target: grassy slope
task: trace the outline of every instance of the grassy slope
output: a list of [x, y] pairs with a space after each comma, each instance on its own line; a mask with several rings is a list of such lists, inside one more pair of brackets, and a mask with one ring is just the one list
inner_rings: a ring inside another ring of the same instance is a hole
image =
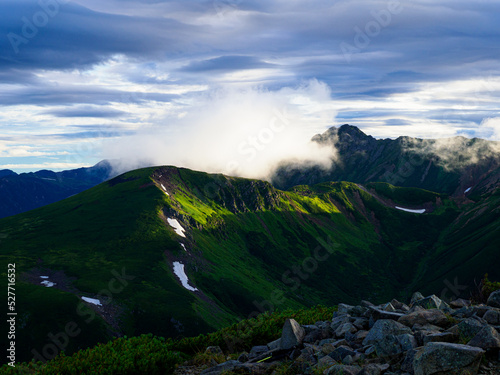
[[[64, 271], [67, 276], [75, 279], [72, 285], [85, 295], [93, 297], [101, 290], [107, 288], [113, 271], [126, 267], [126, 274], [136, 276], [120, 293], [113, 295], [113, 305], [123, 311], [120, 325], [124, 334], [133, 335], [152, 332], [164, 336], [174, 337], [208, 331], [260, 311], [260, 306], [279, 308], [310, 306], [319, 303], [357, 302], [363, 297], [377, 302], [396, 296], [415, 277], [414, 263], [431, 254], [441, 232], [459, 215], [455, 206], [442, 195], [443, 204], [433, 214], [423, 215], [410, 214], [386, 207], [352, 183], [323, 183], [312, 187], [300, 186], [288, 192], [276, 190], [268, 183], [165, 167], [134, 171], [83, 193], [47, 207], [0, 221], [0, 231], [3, 235], [1, 256], [3, 263], [16, 262], [18, 275], [36, 268]], [[18, 311], [22, 313], [24, 327], [19, 327], [19, 348], [41, 348], [49, 332], [60, 332], [66, 323], [73, 320], [82, 328], [82, 335], [69, 342], [68, 352], [109, 338], [109, 327], [97, 316], [88, 326], [76, 310], [79, 301], [73, 294], [19, 281]], [[193, 284], [206, 295], [195, 295], [182, 287], [172, 272], [171, 260], [182, 261]], [[415, 203], [415, 191], [410, 189], [394, 193], [386, 187], [385, 195], [404, 204]], [[188, 233], [186, 240], [179, 237], [161, 218], [176, 216]], [[311, 261], [316, 253], [328, 254], [321, 243], [328, 243], [332, 253], [323, 261]], [[435, 193], [420, 193], [416, 195], [436, 198]], [[169, 197], [159, 187], [161, 183], [168, 188]], [[180, 241], [187, 247], [189, 253], [183, 252]], [[56, 294], [61, 301], [53, 303]], [[61, 306], [67, 307], [55, 316]]]

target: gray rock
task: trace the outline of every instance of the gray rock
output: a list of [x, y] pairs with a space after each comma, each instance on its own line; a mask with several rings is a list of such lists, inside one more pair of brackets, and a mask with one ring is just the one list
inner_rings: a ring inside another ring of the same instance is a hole
[[412, 296], [410, 304], [414, 304], [416, 302], [425, 298], [420, 292], [415, 292]]
[[378, 320], [374, 325], [363, 342], [363, 345], [372, 345], [382, 340], [389, 335], [395, 336], [403, 334], [410, 334], [412, 333], [411, 329], [393, 320]]
[[361, 367], [357, 366], [341, 365], [333, 365], [326, 373], [326, 374], [331, 375], [356, 375], [360, 372], [361, 368]]
[[379, 357], [388, 357], [404, 352], [398, 336], [407, 334], [411, 335], [411, 330], [407, 327], [393, 320], [378, 320], [368, 334], [363, 343], [363, 345], [374, 345], [376, 352]]
[[473, 310], [475, 315], [481, 318], [486, 314], [486, 312], [490, 310], [492, 308], [484, 305], [478, 305], [472, 307]]
[[375, 307], [370, 307], [371, 314], [373, 319], [376, 321], [382, 319], [388, 319], [397, 321], [400, 318], [404, 315], [403, 313], [391, 312], [384, 311], [379, 309]]
[[401, 365], [401, 370], [406, 372], [410, 374], [414, 374], [414, 364], [413, 366], [415, 356], [419, 349], [418, 348], [416, 349], [412, 349], [406, 352], [406, 356]]
[[374, 345], [370, 345], [365, 348], [364, 353], [367, 357], [368, 356], [376, 352], [375, 346]]
[[305, 330], [300, 326], [298, 322], [293, 319], [287, 319], [284, 324], [282, 332], [281, 341], [281, 349], [289, 349], [301, 344], [305, 336]]
[[360, 304], [363, 307], [370, 308], [368, 307], [373, 307], [376, 306], [372, 303], [368, 301], [364, 300], [362, 300]]
[[498, 308], [500, 308], [500, 290], [497, 290], [490, 294], [490, 295], [487, 301], [487, 305], [490, 306]]
[[424, 325], [426, 324], [430, 324], [438, 326], [445, 326], [448, 324], [448, 320], [446, 316], [442, 311], [435, 309], [431, 310], [416, 311], [405, 315], [398, 319], [398, 322], [407, 326], [410, 327], [414, 326], [416, 324]]
[[350, 322], [349, 316], [345, 315], [340, 315], [342, 316], [334, 317], [332, 320], [330, 327], [333, 331], [335, 331], [342, 325]]
[[487, 322], [492, 325], [500, 325], [500, 311], [492, 309], [491, 309], [485, 313], [483, 317], [483, 319]]
[[317, 365], [316, 367], [318, 368], [329, 367], [335, 365], [336, 363], [330, 356], [326, 355], [318, 360]]
[[458, 341], [459, 337], [451, 332], [445, 332], [441, 333], [436, 333], [428, 335], [424, 335], [423, 340], [424, 345], [430, 342], [442, 342], [455, 343]]
[[352, 365], [354, 363], [354, 359], [352, 355], [348, 355], [342, 360], [342, 364], [347, 365]]
[[249, 359], [252, 359], [257, 357], [269, 351], [269, 348], [265, 345], [263, 346], [255, 346], [251, 349], [249, 354], [248, 355]]
[[435, 295], [431, 295], [431, 296], [423, 298], [418, 300], [413, 303], [413, 306], [418, 306], [422, 307], [426, 309], [443, 309], [447, 307], [449, 307], [446, 303], [436, 296]]
[[354, 306], [349, 305], [341, 303], [337, 305], [339, 306], [338, 307], [337, 311], [339, 315], [346, 315], [350, 314], [350, 313], [354, 308]]
[[459, 298], [449, 303], [450, 307], [457, 309], [470, 306], [471, 305], [471, 301], [470, 300], [466, 300]]
[[267, 346], [269, 350], [273, 350], [280, 349], [281, 347], [281, 338], [278, 339], [273, 341], [267, 344]]
[[388, 312], [396, 312], [396, 310], [394, 306], [390, 303], [388, 303], [382, 307], [382, 310]]
[[477, 374], [481, 359], [485, 352], [482, 349], [465, 345], [446, 343], [430, 343], [419, 349], [416, 354], [413, 363], [414, 371], [415, 375], [431, 375], [436, 374], [457, 375], [468, 374], [473, 375]]
[[369, 320], [365, 318], [357, 318], [353, 323], [354, 326], [359, 330], [363, 330], [368, 329], [369, 325]]
[[496, 329], [490, 326], [485, 326], [473, 339], [469, 341], [467, 345], [477, 347], [484, 349], [500, 349], [500, 336]]
[[475, 314], [474, 308], [470, 307], [463, 307], [451, 313], [451, 314], [453, 317], [462, 318], [468, 318]]
[[340, 362], [341, 361], [348, 355], [353, 356], [357, 353], [350, 348], [351, 347], [345, 346], [341, 346], [335, 349], [330, 353], [327, 355], [329, 356], [336, 361]]
[[346, 333], [353, 333], [357, 332], [357, 328], [351, 323], [346, 323], [337, 328], [337, 329], [335, 332], [335, 334], [337, 338], [341, 338], [345, 337]]
[[470, 340], [482, 330], [484, 326], [484, 324], [473, 318], [467, 318], [458, 324], [448, 329], [447, 332], [451, 332], [457, 335], [461, 340], [468, 341]]
[[224, 372], [233, 371], [237, 369], [242, 369], [246, 367], [240, 362], [235, 360], [231, 360], [226, 362], [225, 362], [213, 367], [207, 369], [201, 372], [201, 375], [218, 375]]
[[395, 337], [400, 345], [403, 352], [413, 349], [417, 347], [417, 341], [413, 335], [407, 334], [402, 334]]

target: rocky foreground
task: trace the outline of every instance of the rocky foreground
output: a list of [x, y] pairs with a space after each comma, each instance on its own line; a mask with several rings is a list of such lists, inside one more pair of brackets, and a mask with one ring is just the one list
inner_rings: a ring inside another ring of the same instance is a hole
[[[178, 368], [176, 373], [211, 375], [236, 373], [275, 374], [294, 373], [313, 374], [374, 375], [384, 374], [451, 375], [500, 374], [500, 290], [490, 295], [486, 305], [471, 305], [470, 301], [459, 299], [448, 304], [434, 295], [427, 297], [415, 292], [409, 305], [394, 300], [385, 304], [376, 306], [366, 301], [357, 306], [340, 304], [331, 321], [321, 321], [314, 324], [302, 326], [292, 319], [288, 319], [284, 325], [281, 338], [273, 342], [253, 347], [249, 353], [242, 353], [237, 360], [233, 359], [205, 369], [195, 366]], [[206, 353], [223, 354], [219, 347], [208, 347]]]

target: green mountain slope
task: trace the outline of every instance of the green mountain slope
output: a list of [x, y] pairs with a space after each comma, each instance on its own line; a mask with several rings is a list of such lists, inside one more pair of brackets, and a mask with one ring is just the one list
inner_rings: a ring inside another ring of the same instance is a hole
[[[343, 182], [294, 187], [288, 191], [277, 190], [267, 182], [209, 174], [173, 167], [157, 167], [130, 172], [68, 199], [33, 211], [0, 220], [1, 259], [5, 278], [8, 263], [15, 263], [17, 276], [16, 296], [18, 360], [25, 360], [37, 355], [49, 358], [64, 348], [68, 353], [114, 336], [148, 333], [171, 337], [187, 336], [210, 331], [269, 309], [299, 308], [318, 304], [355, 303], [364, 298], [375, 302], [412, 292], [413, 286], [424, 286], [427, 281], [438, 282], [469, 262], [475, 264], [464, 283], [487, 272], [497, 274], [498, 254], [491, 250], [498, 239], [497, 195], [478, 197], [478, 203], [463, 204], [444, 195], [414, 188], [398, 188], [382, 183], [359, 185]], [[189, 280], [183, 285], [177, 274], [182, 267]], [[426, 209], [426, 214], [405, 212], [394, 206], [417, 210]], [[454, 259], [443, 267], [439, 259], [447, 254]], [[99, 300], [102, 306], [82, 301], [82, 296]], [[488, 235], [482, 235], [484, 219], [492, 229]], [[49, 289], [40, 283], [45, 281], [57, 283]], [[463, 247], [458, 238], [463, 234], [467, 243]]]

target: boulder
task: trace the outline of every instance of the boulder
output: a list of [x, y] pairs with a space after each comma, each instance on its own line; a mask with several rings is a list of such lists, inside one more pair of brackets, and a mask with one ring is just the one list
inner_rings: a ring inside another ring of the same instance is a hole
[[393, 320], [378, 320], [374, 325], [363, 342], [363, 346], [375, 344], [389, 335], [395, 336], [403, 334], [412, 334], [412, 330], [400, 323]]
[[351, 313], [351, 312], [354, 308], [354, 306], [349, 305], [341, 303], [337, 305], [339, 306], [338, 307], [337, 311], [339, 315], [347, 315]]
[[273, 341], [267, 344], [267, 346], [269, 350], [273, 350], [280, 349], [281, 347], [281, 338], [278, 339]]
[[448, 320], [445, 314], [440, 310], [432, 309], [434, 310], [430, 310], [416, 311], [405, 315], [398, 319], [398, 322], [405, 325], [409, 327], [413, 327], [413, 325], [418, 324], [422, 325], [429, 324], [440, 326], [445, 326], [448, 324]]
[[444, 375], [461, 375], [466, 374], [473, 375], [477, 374], [481, 359], [485, 352], [482, 349], [466, 345], [447, 343], [429, 343], [420, 349], [415, 355], [413, 366], [415, 375], [431, 375], [435, 374]]
[[407, 334], [411, 335], [412, 331], [407, 327], [393, 320], [378, 320], [363, 341], [363, 345], [373, 345], [378, 356], [381, 357], [389, 357], [403, 352], [404, 350], [400, 340], [405, 340], [398, 337]]
[[332, 352], [327, 355], [331, 357], [331, 358], [338, 362], [343, 361], [345, 357], [349, 355], [352, 356], [356, 355], [356, 351], [355, 353], [350, 347], [344, 346], [340, 346], [332, 351]]
[[446, 303], [436, 296], [435, 295], [431, 295], [431, 296], [420, 299], [414, 302], [413, 301], [413, 306], [419, 306], [424, 308], [428, 310], [431, 309], [443, 309], [449, 306]]
[[498, 308], [500, 308], [500, 290], [498, 290], [491, 293], [487, 301], [487, 305], [490, 306]]
[[281, 349], [290, 349], [302, 343], [305, 336], [305, 330], [300, 326], [298, 322], [293, 319], [287, 319], [284, 324], [282, 331], [281, 342]]
[[470, 306], [471, 305], [471, 301], [469, 300], [465, 300], [460, 298], [450, 302], [449, 304], [452, 308], [457, 309]]
[[500, 312], [499, 310], [491, 309], [484, 314], [483, 319], [488, 323], [492, 325], [500, 325]]
[[339, 326], [335, 332], [335, 334], [337, 338], [341, 338], [345, 337], [346, 333], [353, 333], [357, 332], [357, 328], [351, 323], [346, 323], [340, 326]]
[[467, 318], [458, 324], [448, 329], [446, 332], [450, 332], [456, 335], [461, 339], [466, 341], [470, 340], [482, 330], [485, 325], [476, 319], [472, 318]]
[[475, 336], [469, 341], [467, 345], [484, 349], [500, 349], [500, 336], [496, 329], [490, 326], [486, 326]]
[[384, 311], [375, 307], [369, 307], [370, 310], [372, 318], [376, 321], [382, 319], [386, 320], [387, 319], [395, 320], [396, 321], [404, 315], [403, 313], [392, 312]]
[[416, 302], [425, 298], [420, 292], [416, 292], [412, 295], [410, 304], [412, 305]]

